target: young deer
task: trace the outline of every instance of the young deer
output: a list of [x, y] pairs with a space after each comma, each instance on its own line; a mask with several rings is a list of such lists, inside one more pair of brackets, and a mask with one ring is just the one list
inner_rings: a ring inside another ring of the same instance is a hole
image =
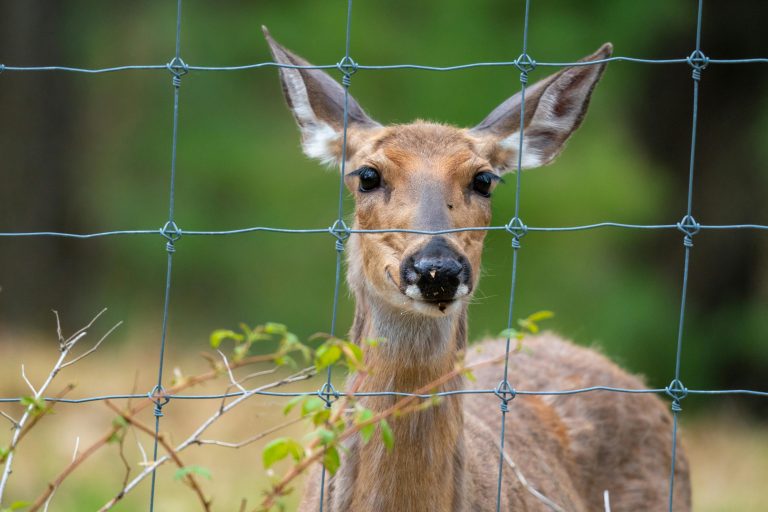
[[[603, 492], [608, 489], [613, 511], [666, 510], [668, 497], [668, 473], [671, 462], [671, 416], [661, 400], [649, 394], [589, 393], [573, 396], [519, 396], [509, 406], [504, 450], [508, 456], [502, 482], [501, 511], [552, 509], [531, 491], [537, 490], [563, 511], [603, 511]], [[388, 341], [365, 354], [372, 373], [351, 378], [358, 391], [415, 391], [454, 369], [457, 356], [467, 348], [467, 304], [478, 281], [485, 232], [471, 231], [439, 235], [396, 233], [354, 235], [348, 241], [348, 282], [357, 302], [351, 340], [384, 338]], [[386, 127], [370, 118], [353, 98], [349, 97], [345, 184], [355, 197], [354, 229], [388, 228], [430, 230], [490, 225], [490, 195], [501, 174], [517, 166], [521, 101], [519, 93], [506, 100], [471, 130], [424, 121]], [[500, 433], [499, 399], [492, 395], [450, 396], [435, 406], [393, 420], [394, 450], [388, 454], [381, 443], [352, 439], [344, 448], [341, 469], [326, 481], [324, 511], [495, 511]], [[526, 88], [522, 168], [534, 168], [550, 163], [582, 121], [593, 90], [606, 64], [567, 68]], [[641, 389], [645, 385], [596, 352], [572, 344], [550, 333], [525, 339], [526, 350], [510, 356], [510, 382], [522, 389], [568, 389], [599, 385]], [[325, 163], [338, 165], [342, 158], [344, 88], [320, 70], [279, 68], [284, 94], [299, 126], [304, 153]], [[677, 451], [674, 511], [690, 510], [689, 467], [681, 449]], [[276, 43], [264, 29], [275, 61], [291, 65], [309, 65], [305, 60]], [[478, 387], [494, 389], [502, 376], [501, 363], [476, 370]], [[319, 471], [310, 477], [301, 510], [317, 510], [320, 482]], [[504, 355], [503, 340], [482, 342], [482, 359]], [[365, 405], [377, 412], [396, 402], [393, 397], [365, 398]], [[612, 45], [606, 44], [583, 61], [602, 59], [611, 55]], [[465, 385], [458, 376], [441, 386], [438, 391], [459, 390]], [[481, 358], [470, 349], [469, 363]]]

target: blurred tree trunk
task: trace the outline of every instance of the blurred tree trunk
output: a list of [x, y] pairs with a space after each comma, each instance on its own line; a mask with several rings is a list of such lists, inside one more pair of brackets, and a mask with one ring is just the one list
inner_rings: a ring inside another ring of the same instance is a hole
[[[0, 75], [0, 196], [0, 231], [62, 230], [77, 231], [79, 226], [79, 212], [73, 191], [78, 185], [75, 178], [72, 149], [78, 136], [77, 121], [78, 104], [72, 93], [72, 76], [56, 72], [5, 72]], [[77, 284], [83, 268], [78, 257], [79, 243], [56, 238], [0, 238], [0, 321], [16, 323], [25, 319], [51, 316], [48, 310], [75, 302]], [[62, 20], [68, 4], [60, 2], [12, 2], [0, 2], [0, 61], [6, 65], [43, 65], [68, 63], [66, 40]]]

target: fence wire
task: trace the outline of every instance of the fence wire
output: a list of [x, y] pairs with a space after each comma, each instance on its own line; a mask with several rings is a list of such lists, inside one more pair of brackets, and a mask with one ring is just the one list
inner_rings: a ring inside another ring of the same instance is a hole
[[[638, 394], [665, 394], [670, 398], [673, 417], [668, 503], [671, 512], [673, 504], [678, 421], [682, 400], [689, 395], [741, 395], [768, 397], [768, 391], [737, 389], [700, 390], [686, 388], [680, 378], [689, 268], [694, 236], [703, 231], [736, 230], [768, 231], [768, 224], [699, 224], [693, 215], [693, 193], [700, 81], [705, 68], [711, 65], [747, 64], [768, 64], [768, 57], [725, 59], [711, 59], [701, 50], [702, 0], [698, 0], [694, 49], [688, 57], [657, 59], [617, 56], [586, 62], [537, 62], [528, 53], [528, 31], [531, 0], [524, 1], [522, 53], [512, 61], [478, 62], [443, 67], [415, 64], [366, 65], [355, 62], [351, 56], [351, 22], [352, 0], [347, 0], [344, 57], [336, 64], [305, 66], [266, 62], [234, 66], [198, 66], [185, 64], [181, 53], [182, 0], [177, 0], [175, 31], [175, 54], [167, 64], [127, 65], [103, 68], [86, 68], [59, 66], [11, 66], [0, 63], [0, 72], [64, 72], [94, 74], [141, 71], [164, 71], [170, 73], [173, 96], [171, 152], [168, 219], [161, 228], [105, 231], [85, 234], [49, 231], [25, 232], [0, 232], [0, 237], [55, 237], [85, 239], [118, 236], [161, 236], [165, 241], [167, 259], [158, 365], [157, 385], [147, 393], [116, 394], [77, 398], [41, 397], [47, 402], [78, 404], [109, 400], [129, 400], [149, 397], [154, 403], [155, 428], [153, 460], [157, 462], [160, 423], [164, 407], [172, 400], [210, 400], [253, 395], [278, 397], [319, 396], [329, 409], [340, 397], [394, 396], [427, 399], [455, 395], [495, 395], [499, 398], [501, 428], [496, 510], [500, 510], [504, 459], [505, 423], [510, 401], [517, 395], [573, 395], [595, 392]], [[177, 243], [182, 236], [225, 236], [258, 233], [299, 234], [330, 234], [335, 240], [336, 259], [330, 333], [335, 336], [343, 254], [346, 240], [351, 236], [387, 233], [405, 233], [435, 235], [469, 231], [505, 231], [511, 235], [512, 257], [511, 280], [507, 316], [508, 328], [512, 325], [518, 261], [522, 238], [529, 233], [555, 233], [591, 230], [606, 228], [641, 230], [678, 230], [683, 236], [684, 252], [679, 320], [677, 334], [674, 375], [668, 387], [652, 389], [632, 389], [603, 386], [554, 390], [516, 390], [509, 382], [510, 337], [506, 339], [506, 356], [500, 382], [495, 389], [470, 389], [424, 394], [387, 391], [344, 393], [333, 387], [330, 367], [322, 386], [318, 391], [284, 392], [253, 390], [197, 395], [167, 393], [163, 385], [163, 375], [173, 259]], [[338, 199], [338, 215], [330, 227], [296, 229], [262, 226], [217, 231], [183, 230], [175, 223], [174, 212], [177, 146], [179, 127], [179, 99], [182, 79], [188, 72], [221, 72], [273, 68], [339, 70], [344, 91], [342, 154], [346, 156], [349, 91], [352, 75], [360, 70], [373, 71], [404, 69], [443, 72], [485, 67], [508, 67], [520, 70], [521, 94], [521, 126], [515, 187], [514, 217], [505, 225], [469, 227], [439, 230], [391, 229], [351, 229], [344, 221], [343, 195], [346, 158], [342, 158]], [[538, 67], [562, 67], [595, 65], [608, 62], [624, 62], [659, 65], [686, 64], [691, 68], [693, 89], [690, 154], [686, 212], [680, 221], [667, 224], [630, 224], [610, 221], [576, 226], [526, 226], [520, 215], [521, 177], [524, 131], [524, 100], [529, 73]], [[156, 470], [152, 470], [149, 511], [154, 512], [156, 491]], [[323, 466], [319, 510], [323, 511], [325, 471]], [[0, 398], [0, 403], [21, 403], [22, 397]]]

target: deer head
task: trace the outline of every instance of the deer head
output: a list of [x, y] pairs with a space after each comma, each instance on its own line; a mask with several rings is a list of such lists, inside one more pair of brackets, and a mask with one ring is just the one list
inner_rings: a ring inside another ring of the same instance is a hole
[[[490, 198], [502, 174], [517, 167], [520, 138], [521, 94], [516, 94], [502, 103], [474, 128], [468, 129], [422, 121], [386, 127], [369, 117], [353, 97], [349, 96], [346, 155], [342, 155], [344, 88], [322, 70], [279, 68], [284, 95], [301, 130], [302, 147], [306, 155], [337, 167], [346, 157], [344, 182], [355, 198], [355, 229], [387, 228], [434, 231], [475, 226], [488, 226], [491, 220]], [[436, 235], [404, 233], [368, 234], [351, 238], [348, 279], [357, 298], [426, 316], [443, 317], [459, 313], [477, 285], [484, 235], [483, 230]], [[522, 168], [535, 168], [552, 162], [583, 119], [594, 87], [601, 77], [606, 63], [566, 68], [530, 86], [526, 89]], [[281, 64], [310, 65], [307, 61], [278, 44], [264, 29], [274, 60]], [[613, 47], [608, 43], [582, 61], [587, 62], [609, 57]]]

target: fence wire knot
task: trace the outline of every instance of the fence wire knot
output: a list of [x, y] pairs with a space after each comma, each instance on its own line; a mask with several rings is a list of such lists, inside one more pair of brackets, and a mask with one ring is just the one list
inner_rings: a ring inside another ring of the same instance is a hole
[[337, 252], [344, 252], [344, 243], [349, 237], [351, 233], [350, 229], [342, 219], [337, 219], [332, 226], [328, 228], [329, 233], [337, 239], [335, 245]]
[[154, 410], [153, 412], [156, 417], [163, 417], [162, 407], [166, 405], [171, 399], [166, 395], [166, 391], [162, 385], [156, 385], [147, 395], [150, 400], [155, 404]]
[[673, 379], [672, 381], [665, 389], [666, 394], [672, 398], [672, 403], [671, 408], [674, 413], [683, 411], [680, 403], [688, 394], [688, 390], [679, 379]]
[[180, 239], [182, 234], [182, 230], [178, 227], [174, 221], [168, 221], [159, 231], [161, 235], [167, 240], [166, 246], [166, 250], [170, 253], [176, 252], [175, 242]]
[[332, 383], [326, 382], [317, 392], [318, 397], [325, 402], [326, 408], [330, 408], [333, 403], [340, 398], [340, 394], [335, 388]]
[[528, 74], [536, 68], [536, 61], [530, 57], [527, 53], [522, 53], [514, 62], [514, 66], [521, 72], [520, 76], [520, 80], [523, 85], [528, 84]]
[[693, 247], [693, 236], [699, 232], [701, 228], [700, 224], [690, 215], [685, 215], [677, 224], [677, 229], [685, 235], [684, 238], [683, 243], [685, 247], [689, 248]]
[[687, 63], [693, 68], [692, 73], [692, 78], [698, 82], [701, 78], [701, 71], [706, 68], [709, 63], [709, 58], [701, 50], [697, 49], [690, 56], [686, 58]]
[[347, 54], [338, 64], [337, 62], [337, 67], [343, 75], [342, 79], [342, 83], [344, 87], [349, 87], [351, 84], [351, 76], [358, 71], [358, 64]]
[[514, 249], [520, 249], [521, 245], [519, 240], [528, 233], [528, 227], [522, 221], [519, 217], [515, 216], [505, 225], [505, 230], [513, 236], [511, 244]]
[[500, 407], [501, 411], [505, 413], [508, 412], [508, 403], [516, 397], [516, 391], [511, 386], [508, 380], [505, 380], [500, 382], [494, 390], [494, 394], [501, 400]]
[[0, 64], [0, 73], [1, 73], [5, 70], [5, 66], [4, 64]]
[[181, 58], [177, 56], [167, 63], [166, 67], [173, 76], [172, 81], [173, 85], [177, 88], [181, 86], [181, 77], [185, 75], [189, 72], [189, 67]]

